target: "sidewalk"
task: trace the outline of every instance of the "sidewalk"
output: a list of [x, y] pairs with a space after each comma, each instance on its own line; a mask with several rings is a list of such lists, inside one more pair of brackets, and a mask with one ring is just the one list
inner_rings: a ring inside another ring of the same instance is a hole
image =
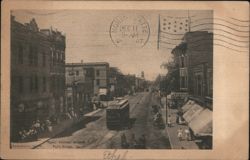
[[[77, 122], [76, 119], [67, 119], [69, 120], [65, 120], [58, 124], [54, 126], [52, 132], [48, 132], [42, 133], [39, 137], [37, 141], [27, 142], [17, 142], [11, 143], [11, 147], [14, 149], [33, 149], [44, 143], [61, 133], [66, 129], [70, 127], [75, 123]], [[92, 116], [99, 113], [102, 109], [100, 109], [84, 114], [84, 116], [82, 117], [88, 116]], [[80, 119], [83, 120], [83, 118]]]
[[[184, 140], [180, 141], [177, 136], [177, 130], [180, 128], [184, 129], [183, 130], [188, 128], [188, 126], [186, 125], [180, 125], [176, 123], [177, 111], [177, 109], [174, 109], [168, 108], [168, 114], [172, 115], [171, 116], [171, 118], [172, 126], [170, 127], [166, 126], [166, 133], [168, 134], [172, 150], [173, 149], [199, 149], [198, 145], [194, 142], [196, 141], [190, 141]], [[162, 98], [161, 100], [164, 107], [162, 110], [163, 116], [164, 121], [166, 122], [167, 115], [166, 114], [166, 98]]]

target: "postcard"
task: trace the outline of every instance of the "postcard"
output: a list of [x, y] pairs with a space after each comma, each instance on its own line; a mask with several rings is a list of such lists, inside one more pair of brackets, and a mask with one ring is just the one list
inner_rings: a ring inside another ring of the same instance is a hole
[[134, 159], [248, 159], [249, 86], [249, 4], [245, 2], [203, 2], [123, 1], [19, 1], [13, 0], [2, 2], [2, 30], [1, 41], [2, 45], [1, 60], [1, 158], [6, 159], [89, 159], [117, 160]]

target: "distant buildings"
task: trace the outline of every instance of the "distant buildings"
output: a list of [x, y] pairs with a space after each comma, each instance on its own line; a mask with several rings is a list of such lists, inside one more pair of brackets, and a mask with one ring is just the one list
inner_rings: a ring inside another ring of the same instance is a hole
[[15, 139], [19, 130], [30, 126], [32, 122], [38, 119], [41, 121], [47, 119], [53, 118], [54, 119], [60, 119], [60, 114], [65, 112], [64, 101], [65, 77], [64, 63], [65, 65], [65, 36], [60, 32], [50, 29], [39, 29], [35, 19], [33, 19], [28, 23], [22, 24], [16, 21], [14, 15], [11, 18], [11, 92], [11, 138]]
[[70, 84], [72, 84], [74, 82], [81, 82], [92, 81], [93, 88], [91, 96], [99, 94], [101, 89], [108, 89], [109, 87], [109, 64], [106, 62], [95, 62], [91, 63], [70, 63], [66, 64], [66, 81], [67, 85]]

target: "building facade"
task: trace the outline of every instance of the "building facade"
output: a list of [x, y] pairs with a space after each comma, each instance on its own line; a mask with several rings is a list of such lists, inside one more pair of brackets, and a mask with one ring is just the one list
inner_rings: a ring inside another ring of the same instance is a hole
[[84, 68], [82, 64], [66, 64], [66, 75], [65, 73], [66, 80], [66, 84], [67, 88], [65, 93], [66, 95], [66, 102], [68, 111], [73, 114], [71, 116], [75, 115], [74, 114], [78, 116], [91, 110], [91, 96], [92, 98], [94, 94], [93, 91], [93, 86], [94, 74], [93, 70], [86, 68]]
[[91, 63], [70, 63], [66, 64], [66, 73], [67, 71], [66, 78], [67, 84], [71, 84], [74, 81], [91, 82], [92, 80], [92, 88], [93, 86], [92, 95], [90, 96], [97, 95], [98, 95], [100, 91], [100, 89], [108, 89], [109, 91], [109, 63], [103, 62], [93, 62]]
[[[195, 139], [199, 140], [198, 145], [202, 148], [212, 149], [213, 125], [213, 117], [212, 119], [213, 111], [213, 70], [213, 34], [206, 31], [196, 31], [194, 32], [189, 32], [185, 34], [182, 43], [177, 46], [173, 49], [172, 54], [174, 54], [175, 60], [173, 60], [177, 63], [179, 74], [179, 89], [180, 93], [184, 93], [184, 92], [188, 94], [186, 101], [178, 106], [182, 108], [180, 114], [187, 123], [191, 134]], [[189, 107], [186, 112], [184, 110], [189, 104]]]
[[54, 117], [58, 117], [60, 113], [63, 113], [64, 109], [64, 93], [65, 73], [64, 69], [65, 59], [65, 37], [62, 33], [51, 29], [40, 30], [34, 18], [28, 23], [23, 24], [16, 21], [14, 15], [11, 18], [11, 92], [11, 136], [12, 140], [16, 139], [18, 131], [29, 127], [33, 121], [38, 119], [41, 121]]
[[213, 38], [213, 34], [205, 31], [200, 31], [196, 32], [190, 32], [186, 33], [181, 44], [174, 48], [172, 52], [174, 55], [179, 71], [179, 81], [180, 91], [185, 91], [192, 95], [199, 97], [212, 97], [213, 91]]

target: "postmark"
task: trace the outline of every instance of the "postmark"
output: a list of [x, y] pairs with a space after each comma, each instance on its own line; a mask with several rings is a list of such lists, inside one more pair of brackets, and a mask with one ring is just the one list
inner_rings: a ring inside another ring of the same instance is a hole
[[118, 47], [141, 47], [145, 46], [149, 38], [150, 34], [150, 28], [148, 23], [144, 17], [142, 16], [117, 16], [112, 22], [110, 28], [110, 37], [114, 45]]

